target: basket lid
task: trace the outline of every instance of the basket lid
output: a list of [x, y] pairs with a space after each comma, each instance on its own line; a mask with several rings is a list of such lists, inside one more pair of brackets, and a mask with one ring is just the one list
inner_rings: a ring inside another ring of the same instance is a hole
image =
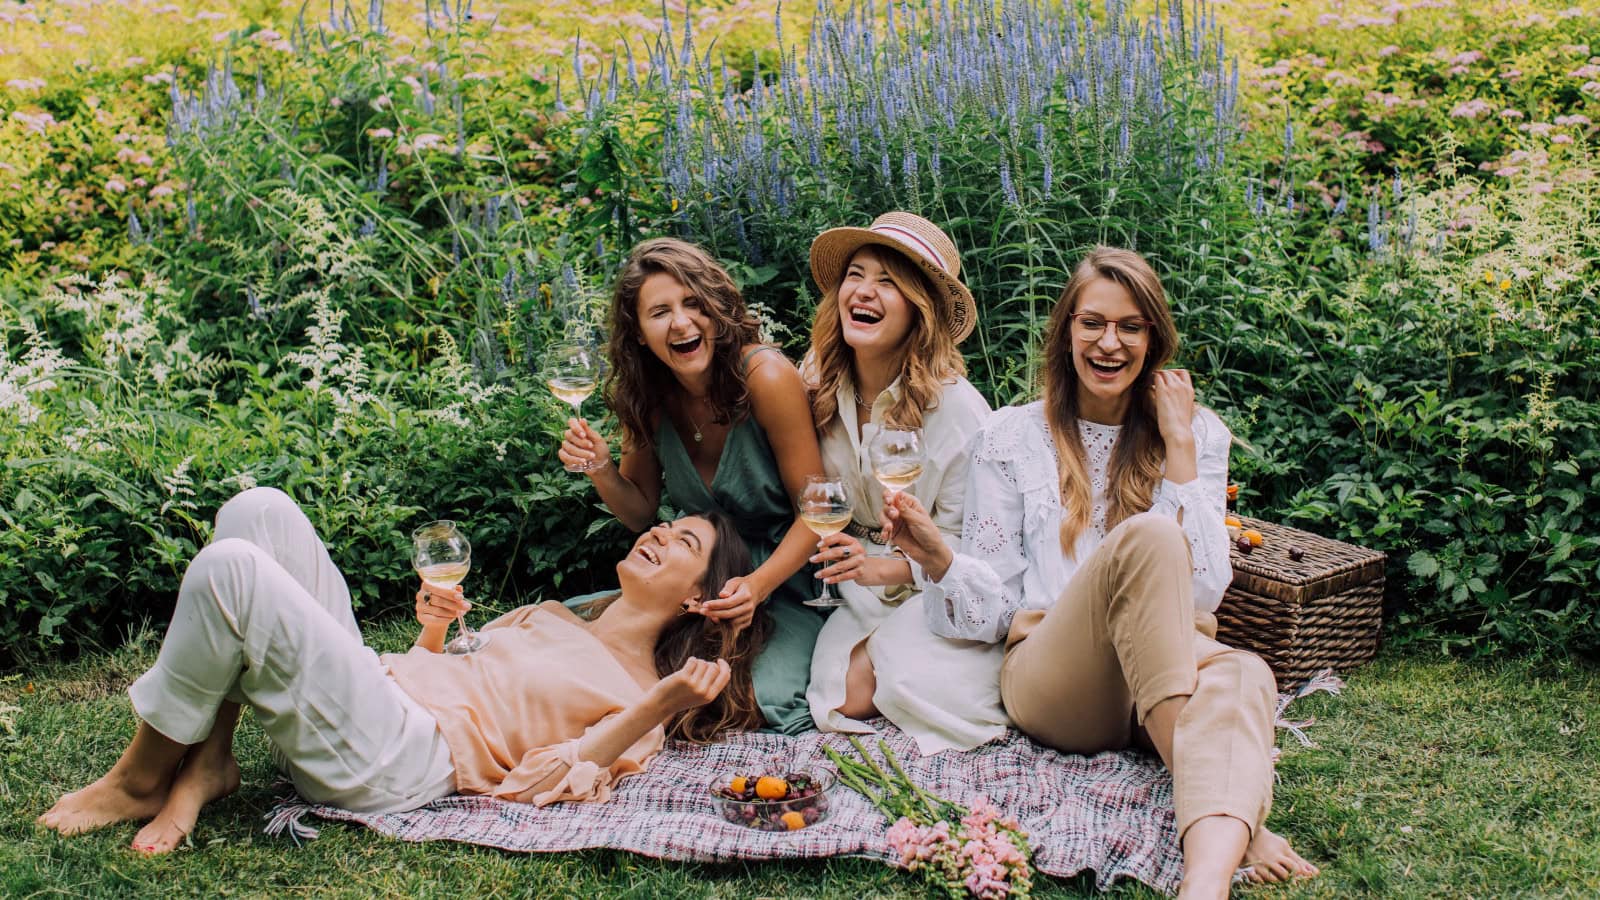
[[[1304, 601], [1342, 592], [1357, 584], [1365, 584], [1384, 576], [1385, 553], [1334, 540], [1287, 526], [1241, 516], [1242, 528], [1256, 530], [1263, 535], [1263, 543], [1247, 555], [1232, 547], [1230, 553], [1235, 585], [1258, 594], [1269, 594], [1291, 589]], [[1299, 560], [1291, 558], [1290, 550], [1298, 550]]]

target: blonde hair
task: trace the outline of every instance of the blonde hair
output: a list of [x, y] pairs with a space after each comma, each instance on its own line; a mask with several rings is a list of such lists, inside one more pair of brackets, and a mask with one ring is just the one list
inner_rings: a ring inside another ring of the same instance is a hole
[[[947, 308], [934, 300], [934, 289], [918, 266], [897, 250], [869, 244], [852, 253], [850, 259], [863, 250], [872, 251], [912, 310], [912, 325], [904, 343], [908, 348], [901, 365], [902, 393], [886, 416], [889, 421], [901, 427], [921, 427], [924, 412], [936, 405], [946, 382], [965, 375], [965, 363], [950, 333]], [[834, 288], [826, 292], [817, 309], [812, 331], [813, 360], [817, 374], [817, 391], [812, 403], [814, 423], [820, 433], [838, 414], [837, 389], [851, 371], [853, 352], [842, 336], [837, 283], [843, 282], [842, 273]]]
[[1090, 524], [1093, 499], [1087, 459], [1078, 426], [1078, 378], [1073, 359], [1072, 317], [1085, 286], [1098, 279], [1108, 280], [1126, 289], [1144, 317], [1152, 321], [1144, 365], [1131, 388], [1131, 402], [1114, 446], [1107, 474], [1107, 505], [1105, 526], [1108, 530], [1130, 516], [1148, 510], [1163, 475], [1165, 448], [1149, 392], [1155, 374], [1176, 355], [1178, 332], [1157, 273], [1141, 255], [1125, 249], [1098, 246], [1078, 264], [1052, 312], [1044, 352], [1043, 400], [1047, 423], [1057, 451], [1061, 498], [1065, 513], [1060, 530], [1060, 542], [1069, 559], [1075, 555], [1076, 540]]

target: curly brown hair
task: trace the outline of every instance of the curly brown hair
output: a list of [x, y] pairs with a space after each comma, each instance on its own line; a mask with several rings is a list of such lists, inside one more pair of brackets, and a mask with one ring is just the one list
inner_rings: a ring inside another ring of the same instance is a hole
[[[753, 662], [769, 638], [774, 625], [764, 603], [758, 607], [752, 623], [740, 632], [725, 622], [698, 615], [681, 615], [672, 620], [660, 633], [653, 652], [657, 675], [664, 678], [679, 670], [691, 657], [709, 660], [726, 659], [732, 674], [726, 688], [708, 704], [681, 712], [665, 724], [668, 737], [701, 744], [715, 742], [725, 731], [759, 729], [765, 722], [756, 699], [752, 674]], [[754, 567], [749, 549], [731, 518], [717, 510], [694, 515], [711, 523], [716, 535], [699, 587], [705, 596], [715, 597], [729, 578], [748, 574]], [[596, 618], [621, 595], [614, 594], [589, 602], [576, 611], [586, 619]]]
[[714, 411], [713, 421], [724, 424], [742, 419], [749, 411], [750, 402], [740, 350], [745, 346], [759, 341], [759, 322], [747, 309], [741, 293], [725, 269], [700, 247], [675, 238], [654, 238], [634, 247], [615, 281], [610, 312], [609, 372], [604, 391], [608, 405], [615, 412], [622, 428], [625, 449], [634, 449], [652, 444], [651, 420], [663, 407], [677, 382], [666, 364], [642, 346], [638, 307], [640, 288], [649, 277], [658, 273], [668, 274], [699, 299], [705, 314], [713, 322], [711, 377], [707, 400]]

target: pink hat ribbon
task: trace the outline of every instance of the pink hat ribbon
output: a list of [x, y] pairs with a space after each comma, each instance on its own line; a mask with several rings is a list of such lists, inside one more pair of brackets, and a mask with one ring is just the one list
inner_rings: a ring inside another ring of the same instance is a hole
[[883, 234], [893, 237], [900, 242], [908, 245], [926, 259], [948, 274], [949, 267], [933, 247], [913, 232], [892, 224], [880, 224], [873, 226], [870, 230], [875, 233]]

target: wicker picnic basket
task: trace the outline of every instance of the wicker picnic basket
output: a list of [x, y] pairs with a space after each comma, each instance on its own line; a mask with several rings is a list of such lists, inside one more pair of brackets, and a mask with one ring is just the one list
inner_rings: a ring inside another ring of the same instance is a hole
[[[1385, 554], [1273, 523], [1244, 518], [1242, 528], [1258, 530], [1265, 540], [1248, 555], [1232, 549], [1233, 580], [1218, 609], [1218, 641], [1257, 653], [1272, 668], [1280, 690], [1291, 690], [1325, 667], [1343, 673], [1368, 661], [1376, 654], [1381, 620], [1385, 565]], [[1300, 559], [1291, 558], [1290, 549], [1298, 551]]]

